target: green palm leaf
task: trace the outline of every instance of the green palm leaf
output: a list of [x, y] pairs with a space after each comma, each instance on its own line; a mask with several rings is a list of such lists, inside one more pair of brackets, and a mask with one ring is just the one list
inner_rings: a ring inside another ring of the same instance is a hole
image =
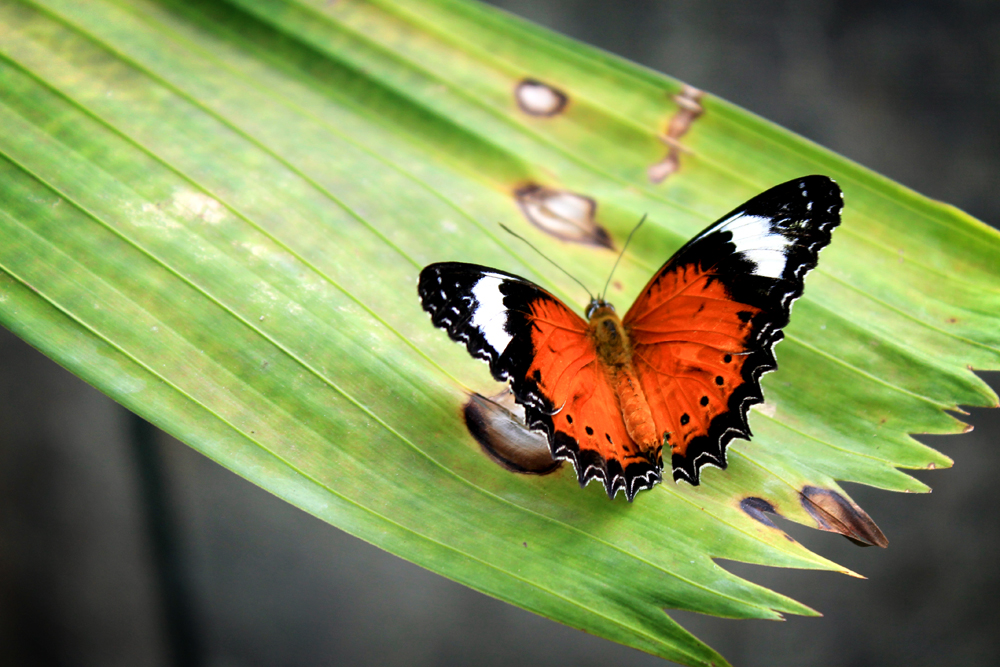
[[[727, 573], [712, 558], [803, 568], [842, 569], [793, 542], [741, 502], [758, 497], [789, 519], [854, 535], [822, 498], [840, 498], [849, 518], [861, 516], [835, 481], [846, 480], [898, 491], [927, 491], [923, 484], [898, 469], [948, 466], [950, 461], [907, 434], [961, 432], [957, 405], [996, 405], [996, 396], [968, 368], [1000, 368], [998, 234], [960, 212], [921, 197], [709, 95], [680, 140], [678, 170], [655, 184], [648, 173], [669, 150], [659, 138], [678, 109], [678, 83], [476, 5], [445, 0], [328, 3], [323, 0], [176, 2], [44, 0], [1, 6], [0, 178], [0, 322], [74, 372], [219, 463], [338, 527], [464, 584], [570, 625], [685, 664], [724, 664], [723, 659], [670, 620], [663, 609], [683, 609], [743, 619], [814, 613], [803, 605]], [[769, 185], [812, 172], [834, 176], [846, 193], [845, 221], [809, 282], [778, 352], [781, 369], [764, 380], [767, 403], [752, 415], [753, 443], [733, 443], [728, 471], [708, 470], [700, 488], [665, 483], [628, 505], [593, 486], [580, 492], [569, 469], [547, 477], [514, 476], [493, 464], [468, 435], [460, 415], [469, 391], [496, 392], [487, 370], [430, 325], [415, 296], [415, 275], [428, 262], [457, 259], [488, 264], [533, 278], [572, 303], [584, 298], [570, 281], [498, 231], [498, 220], [516, 227], [589, 285], [601, 286], [616, 255], [607, 247], [559, 242], [525, 222], [515, 195], [530, 185], [578, 194], [596, 201], [596, 218], [617, 247], [642, 214], [651, 221], [620, 267], [611, 296], [626, 305], [666, 256], [710, 221]], [[545, 82], [566, 94], [566, 107], [549, 116], [530, 115], [517, 102], [515, 88], [525, 78]]]

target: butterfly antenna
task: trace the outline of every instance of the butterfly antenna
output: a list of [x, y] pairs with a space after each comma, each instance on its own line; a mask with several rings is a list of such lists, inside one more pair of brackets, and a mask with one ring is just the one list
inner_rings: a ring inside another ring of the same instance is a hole
[[601, 300], [603, 301], [605, 297], [613, 275], [624, 253], [637, 230], [639, 229], [646, 219], [648, 215], [644, 214], [640, 220], [630, 233], [623, 248], [618, 257], [607, 280], [604, 290], [601, 296]]
[[543, 258], [565, 274], [579, 285], [581, 286], [591, 299], [593, 301], [594, 297], [583, 283], [548, 257], [530, 242], [522, 236], [513, 231], [502, 223], [499, 223], [504, 230], [513, 236], [526, 244]]

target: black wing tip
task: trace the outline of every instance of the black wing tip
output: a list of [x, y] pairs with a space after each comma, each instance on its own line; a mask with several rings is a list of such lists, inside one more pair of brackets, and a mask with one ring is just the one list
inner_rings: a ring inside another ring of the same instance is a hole
[[824, 194], [835, 195], [842, 198], [842, 192], [836, 180], [824, 174], [812, 174], [795, 178], [775, 186], [764, 193], [767, 193], [779, 188], [789, 187], [795, 187], [800, 189], [811, 188], [816, 188], [824, 190]]
[[[428, 265], [421, 270], [418, 280], [418, 294], [423, 308], [430, 316], [434, 326], [445, 330], [451, 340], [464, 344], [471, 356], [487, 362], [495, 380], [502, 382], [518, 375], [515, 360], [524, 358], [524, 328], [511, 320], [521, 316], [516, 313], [524, 310], [525, 302], [537, 295], [548, 295], [542, 289], [519, 276], [476, 264], [457, 262], [441, 262]], [[502, 299], [503, 321], [489, 332], [475, 318], [479, 308], [483, 306], [475, 289], [485, 277], [500, 279], [495, 289], [501, 294], [494, 295], [491, 307], [496, 308], [495, 299]]]
[[728, 218], [737, 213], [761, 210], [766, 213], [777, 211], [785, 211], [794, 212], [803, 218], [816, 220], [821, 231], [832, 231], [823, 225], [832, 222], [839, 225], [839, 216], [843, 206], [843, 193], [836, 181], [826, 175], [810, 175], [790, 180], [772, 187], [753, 197], [723, 218]]

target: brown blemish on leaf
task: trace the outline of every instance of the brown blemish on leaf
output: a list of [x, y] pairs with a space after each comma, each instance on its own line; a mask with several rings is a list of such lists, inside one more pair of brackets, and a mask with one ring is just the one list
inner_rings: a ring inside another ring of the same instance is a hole
[[743, 499], [740, 503], [740, 509], [755, 520], [767, 526], [776, 528], [776, 526], [770, 518], [764, 513], [776, 513], [774, 506], [765, 499], [751, 496]]
[[515, 97], [521, 110], [530, 115], [541, 117], [552, 117], [562, 112], [566, 107], [568, 100], [567, 94], [549, 85], [531, 78], [526, 78], [518, 83], [515, 89]]
[[[750, 496], [740, 500], [740, 509], [746, 513], [750, 517], [766, 526], [780, 530], [765, 513], [780, 515], [771, 503], [763, 498]], [[785, 538], [792, 542], [796, 541], [790, 535], [784, 533]]]
[[803, 507], [815, 520], [819, 529], [843, 535], [859, 546], [878, 546], [884, 548], [888, 546], [888, 540], [874, 522], [863, 510], [836, 491], [806, 485], [799, 494]]
[[514, 472], [529, 474], [549, 474], [562, 464], [552, 458], [546, 437], [541, 433], [529, 430], [525, 424], [523, 407], [516, 404], [512, 393], [508, 389], [490, 398], [474, 393], [464, 407], [465, 422], [470, 433], [480, 445], [485, 453], [504, 468]]
[[659, 139], [669, 147], [665, 158], [648, 169], [648, 176], [651, 182], [656, 183], [661, 182], [680, 168], [680, 153], [691, 153], [690, 149], [681, 144], [679, 140], [688, 131], [695, 120], [704, 113], [704, 108], [699, 104], [704, 92], [685, 84], [680, 92], [671, 98], [677, 103], [678, 109], [669, 121], [665, 135], [660, 135]]
[[954, 317], [951, 317], [947, 319], [946, 322], [950, 324], [954, 324], [958, 322], [958, 319]]
[[530, 183], [517, 189], [514, 194], [521, 211], [530, 222], [540, 229], [561, 240], [604, 247], [614, 249], [608, 232], [595, 222], [596, 203], [593, 199], [569, 191], [547, 188], [534, 183]]

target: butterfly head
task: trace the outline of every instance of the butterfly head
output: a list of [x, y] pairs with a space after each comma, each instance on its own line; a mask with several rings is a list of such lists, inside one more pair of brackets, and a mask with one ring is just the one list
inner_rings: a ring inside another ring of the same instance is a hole
[[601, 298], [594, 298], [591, 301], [586, 310], [586, 316], [588, 320], [592, 320], [596, 317], [615, 312], [614, 306], [610, 303]]

